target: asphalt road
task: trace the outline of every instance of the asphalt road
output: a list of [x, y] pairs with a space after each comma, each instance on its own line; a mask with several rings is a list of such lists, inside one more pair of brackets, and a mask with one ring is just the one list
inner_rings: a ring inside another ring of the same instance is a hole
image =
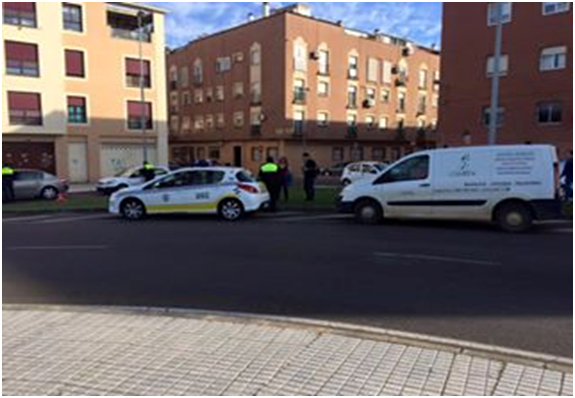
[[158, 218], [132, 223], [102, 215], [34, 216], [3, 220], [3, 303], [37, 303], [169, 306], [297, 316], [359, 323], [573, 357], [573, 238], [571, 225], [540, 228], [528, 235], [509, 235], [485, 226], [437, 223], [395, 223], [379, 226], [360, 226], [346, 219], [292, 214], [278, 219], [255, 217], [232, 225], [208, 217]]

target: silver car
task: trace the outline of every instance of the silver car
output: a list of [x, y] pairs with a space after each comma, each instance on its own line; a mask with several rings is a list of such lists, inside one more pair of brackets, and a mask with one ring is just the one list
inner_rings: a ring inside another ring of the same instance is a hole
[[61, 179], [56, 176], [40, 170], [22, 169], [17, 169], [13, 177], [14, 195], [16, 200], [39, 198], [49, 200], [53, 200], [57, 198], [59, 194], [68, 191], [68, 186], [66, 180]]

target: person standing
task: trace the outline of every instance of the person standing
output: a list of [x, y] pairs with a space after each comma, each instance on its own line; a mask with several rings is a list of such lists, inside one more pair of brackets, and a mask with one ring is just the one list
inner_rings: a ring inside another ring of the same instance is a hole
[[315, 198], [315, 181], [317, 177], [318, 173], [318, 167], [316, 162], [312, 159], [308, 153], [303, 153], [303, 166], [302, 168], [304, 180], [304, 188], [306, 197], [306, 201], [313, 201]]
[[280, 196], [283, 191], [285, 203], [289, 201], [289, 188], [292, 183], [292, 177], [291, 173], [289, 169], [289, 163], [286, 157], [281, 157], [278, 162], [280, 175], [281, 179], [281, 189]]
[[572, 198], [573, 194], [573, 190], [572, 186], [573, 182], [573, 153], [571, 150], [569, 153], [569, 157], [566, 161], [561, 174], [561, 178], [564, 178], [564, 183], [563, 183], [565, 194], [568, 199]]
[[265, 163], [260, 166], [259, 175], [260, 180], [265, 184], [270, 196], [270, 211], [275, 212], [277, 209], [277, 201], [278, 201], [281, 188], [281, 179], [279, 167], [274, 161], [273, 157], [268, 157]]
[[14, 174], [15, 172], [13, 168], [8, 165], [3, 165], [2, 168], [3, 201], [5, 197], [6, 201], [12, 201], [15, 199], [14, 190]]
[[153, 165], [147, 161], [144, 161], [142, 170], [142, 174], [144, 178], [145, 182], [152, 181], [155, 177], [155, 169]]

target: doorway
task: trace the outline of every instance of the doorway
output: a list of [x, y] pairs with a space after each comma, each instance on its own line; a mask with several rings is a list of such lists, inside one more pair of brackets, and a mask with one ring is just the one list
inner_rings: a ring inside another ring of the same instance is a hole
[[236, 167], [242, 167], [242, 147], [240, 146], [234, 146], [233, 149], [233, 165]]

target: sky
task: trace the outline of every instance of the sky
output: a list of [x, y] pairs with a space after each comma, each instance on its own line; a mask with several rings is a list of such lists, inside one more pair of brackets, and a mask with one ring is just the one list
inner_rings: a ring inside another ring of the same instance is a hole
[[[324, 19], [335, 21], [341, 20], [348, 27], [370, 32], [377, 29], [384, 33], [409, 39], [421, 44], [428, 46], [435, 44], [439, 47], [441, 30], [441, 3], [421, 2], [332, 2], [320, 3], [306, 2], [312, 9], [312, 15]], [[166, 25], [167, 45], [172, 48], [181, 46], [203, 34], [211, 34], [237, 25], [246, 21], [249, 13], [261, 16], [262, 2], [155, 2], [150, 4], [169, 10]], [[285, 2], [271, 2], [271, 8], [279, 8], [293, 3]]]

